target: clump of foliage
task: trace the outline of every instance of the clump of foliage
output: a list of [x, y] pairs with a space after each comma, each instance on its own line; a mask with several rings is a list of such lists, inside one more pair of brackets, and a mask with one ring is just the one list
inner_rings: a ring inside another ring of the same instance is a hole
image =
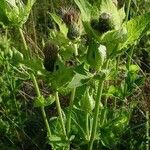
[[[34, 26], [34, 19], [33, 22], [34, 42], [25, 34], [25, 30], [28, 33], [26, 24], [29, 17], [34, 18], [32, 11], [37, 9], [32, 6], [38, 2], [34, 0], [25, 3], [21, 0], [16, 1], [2, 0], [0, 3], [0, 19], [2, 31], [0, 41], [0, 84], [3, 88], [0, 89], [0, 103], [2, 104], [0, 113], [0, 134], [3, 135], [1, 141], [5, 143], [9, 142], [8, 146], [1, 143], [3, 149], [8, 149], [13, 145], [12, 149], [26, 147], [26, 149], [36, 148], [37, 149], [86, 149], [90, 150], [97, 149], [118, 149], [122, 147], [133, 149], [138, 145], [142, 149], [149, 149], [149, 110], [145, 109], [145, 120], [141, 124], [145, 126], [144, 130], [145, 134], [142, 138], [143, 141], [139, 144], [136, 139], [132, 139], [133, 143], [130, 143], [129, 147], [125, 147], [124, 136], [133, 135], [134, 125], [131, 121], [134, 115], [134, 111], [138, 108], [137, 94], [144, 81], [143, 71], [132, 59], [135, 50], [140, 39], [147, 34], [150, 27], [150, 14], [149, 12], [133, 17], [130, 13], [131, 2], [106, 0], [99, 2], [83, 0], [74, 0], [75, 7], [72, 6], [68, 7], [64, 6], [58, 11], [44, 12], [45, 18], [49, 17], [52, 23], [51, 27], [45, 29], [48, 34], [42, 38], [37, 39], [36, 30], [40, 26]], [[29, 83], [28, 88], [31, 87], [31, 94], [20, 90], [25, 80]], [[61, 99], [62, 95], [68, 95], [64, 98], [70, 97], [65, 108]], [[43, 91], [39, 82], [41, 79], [44, 87], [48, 87], [46, 95]], [[19, 37], [15, 36], [16, 40], [18, 38], [19, 42], [13, 39], [13, 30], [18, 31]], [[54, 116], [47, 113], [55, 107]], [[24, 103], [22, 100], [22, 94], [24, 97]], [[32, 144], [28, 145], [29, 140]], [[39, 45], [36, 43], [41, 42]]]

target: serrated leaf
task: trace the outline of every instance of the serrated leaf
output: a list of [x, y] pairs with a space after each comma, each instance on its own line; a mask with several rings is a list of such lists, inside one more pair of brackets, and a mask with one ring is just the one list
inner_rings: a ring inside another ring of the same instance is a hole
[[74, 0], [74, 1], [79, 8], [81, 12], [82, 20], [85, 21], [90, 21], [92, 7], [91, 6], [87, 0]]
[[44, 106], [45, 101], [44, 103], [45, 100], [43, 96], [39, 96], [41, 97], [37, 97], [34, 101], [34, 107], [40, 107]]
[[107, 97], [112, 96], [116, 96], [118, 92], [118, 89], [113, 85], [111, 85], [108, 90], [106, 94], [106, 96], [109, 96]]
[[5, 0], [1, 0], [0, 3], [0, 23], [5, 25], [9, 24], [7, 23], [9, 22], [5, 12], [6, 6], [5, 2], [3, 1]]
[[51, 13], [50, 14], [53, 19], [58, 25], [61, 33], [63, 33], [66, 38], [67, 36], [68, 29], [66, 25], [63, 21], [58, 15]]
[[98, 52], [100, 55], [102, 63], [103, 65], [103, 63], [106, 58], [106, 50], [107, 50], [105, 46], [100, 44], [98, 48]]
[[61, 89], [66, 90], [64, 89], [68, 87], [67, 86], [72, 79], [74, 75], [73, 69], [71, 68], [63, 68], [55, 72], [51, 75], [50, 81], [49, 81], [54, 89], [61, 90]]
[[72, 88], [70, 89], [74, 88], [79, 87], [87, 83], [91, 78], [92, 77], [84, 75], [77, 73], [76, 73], [71, 81], [68, 85], [68, 88]]
[[36, 74], [45, 74], [45, 71], [43, 67], [43, 63], [41, 59], [39, 57], [39, 59], [36, 57], [32, 57], [32, 59], [28, 60], [30, 59], [25, 59], [20, 63], [29, 71], [27, 72], [32, 72], [33, 73], [34, 72]]
[[51, 95], [49, 95], [49, 97], [45, 99], [43, 96], [37, 97], [34, 101], [34, 107], [40, 107], [45, 106], [43, 107], [48, 106], [54, 103], [55, 101], [55, 97]]
[[115, 53], [117, 50], [118, 44], [123, 43], [127, 40], [127, 35], [128, 37], [127, 30], [125, 27], [120, 28], [122, 29], [109, 31], [102, 35], [101, 39], [101, 43], [105, 45], [106, 46], [108, 51], [108, 55], [112, 55], [111, 54], [115, 55]]
[[118, 10], [118, 12], [122, 21], [121, 22], [123, 22], [123, 20], [124, 20], [126, 16], [125, 11], [123, 6], [122, 8]]
[[33, 5], [35, 2], [35, 0], [29, 0], [27, 1], [27, 5], [26, 5], [20, 0], [17, 1], [17, 2], [14, 0], [8, 0], [6, 1], [5, 2], [5, 8], [3, 10], [5, 13], [8, 19], [11, 23], [11, 25], [16, 25], [14, 26], [22, 27], [22, 25], [26, 22], [28, 18]]
[[23, 61], [24, 57], [22, 53], [17, 50], [17, 49], [13, 47], [12, 50], [13, 54], [13, 58], [14, 62], [19, 63]]
[[130, 65], [129, 68], [129, 72], [136, 73], [140, 70], [140, 67], [136, 65]]
[[135, 41], [137, 41], [140, 37], [141, 39], [142, 34], [143, 36], [149, 28], [147, 28], [150, 23], [150, 12], [143, 15], [139, 16], [138, 16], [134, 18], [127, 22], [126, 26], [127, 28], [128, 33], [128, 37], [126, 41], [123, 45], [121, 45], [119, 49], [127, 48], [131, 45], [133, 45]]
[[127, 37], [127, 29], [124, 27], [118, 30], [115, 30], [109, 31], [102, 35], [101, 40], [101, 42], [107, 44], [107, 45], [111, 43], [116, 44], [121, 43], [125, 41], [126, 41]]
[[8, 3], [13, 7], [17, 7], [16, 2], [16, 0], [6, 0], [7, 4]]
[[49, 95], [49, 97], [45, 99], [44, 104], [44, 106], [48, 106], [54, 103], [55, 101], [55, 97], [53, 95]]
[[89, 87], [87, 87], [85, 91], [83, 96], [82, 97], [80, 101], [81, 109], [87, 113], [89, 113], [93, 110], [95, 106], [95, 102], [93, 96], [94, 95], [91, 95], [90, 91], [89, 93]]

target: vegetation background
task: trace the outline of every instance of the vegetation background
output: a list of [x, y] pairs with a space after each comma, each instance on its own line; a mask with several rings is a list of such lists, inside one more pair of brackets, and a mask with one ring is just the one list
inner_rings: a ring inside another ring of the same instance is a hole
[[[63, 8], [65, 12], [69, 8], [79, 11], [83, 9], [77, 6], [77, 0], [11, 0], [1, 0], [0, 3], [0, 150], [36, 150], [65, 149], [69, 145], [70, 149], [89, 149], [89, 145], [93, 145], [94, 150], [104, 149], [123, 150], [121, 149], [132, 150], [149, 150], [150, 139], [149, 134], [150, 86], [150, 26], [144, 27], [144, 23], [150, 19], [150, 0], [118, 0], [118, 5], [123, 2], [124, 9], [127, 17], [127, 21], [140, 16], [145, 16], [138, 22], [137, 29], [133, 24], [133, 32], [137, 33], [139, 27], [144, 28], [142, 36], [139, 36], [131, 47], [127, 47], [125, 51], [116, 55], [111, 61], [108, 68], [111, 69], [109, 78], [105, 79], [103, 93], [101, 93], [101, 102], [99, 118], [101, 118], [98, 123], [97, 134], [92, 140], [89, 135], [92, 131], [92, 124], [95, 113], [94, 108], [91, 101], [80, 101], [87, 91], [91, 93], [84, 99], [88, 100], [91, 94], [96, 100], [96, 94], [98, 90], [98, 77], [103, 78], [102, 74], [106, 74], [107, 67], [104, 72], [95, 71], [96, 66], [87, 63], [82, 65], [86, 60], [85, 52], [88, 42], [89, 31], [83, 31], [85, 26], [81, 25], [80, 37], [76, 40], [71, 32], [71, 37], [65, 38], [63, 34], [68, 27], [62, 25], [59, 17]], [[54, 44], [58, 44], [61, 49], [50, 53], [46, 51], [45, 44], [52, 39], [54, 45], [48, 46], [48, 49], [57, 49]], [[99, 0], [86, 0], [85, 5], [88, 1], [94, 9], [102, 2]], [[67, 116], [71, 116], [72, 123], [70, 127], [66, 127], [66, 131], [60, 131], [65, 128], [63, 125], [67, 126]], [[54, 68], [55, 58], [58, 52], [62, 58], [63, 62], [59, 60]], [[46, 68], [43, 63], [46, 59], [48, 55], [48, 60], [52, 60], [52, 62], [48, 62], [48, 66], [52, 65], [52, 68]], [[72, 90], [65, 88], [68, 87], [68, 81], [70, 87], [76, 88], [76, 94], [72, 95]], [[75, 95], [75, 101], [73, 105], [69, 103]], [[114, 38], [114, 34], [107, 37], [108, 41]], [[76, 56], [76, 46], [78, 47], [79, 52]], [[56, 136], [49, 136], [50, 131]], [[88, 9], [84, 10], [85, 6], [82, 11], [88, 13]], [[87, 67], [90, 71], [87, 74]], [[80, 18], [83, 15], [81, 11]], [[59, 100], [57, 91], [59, 92]], [[84, 106], [91, 105], [88, 107]]]

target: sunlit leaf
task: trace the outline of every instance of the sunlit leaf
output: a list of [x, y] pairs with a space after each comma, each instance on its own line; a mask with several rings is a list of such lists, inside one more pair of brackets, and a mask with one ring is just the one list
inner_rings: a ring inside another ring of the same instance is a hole
[[87, 83], [91, 78], [92, 77], [84, 75], [77, 73], [76, 73], [72, 80], [68, 85], [69, 88], [72, 88], [79, 87]]
[[120, 49], [127, 48], [131, 45], [133, 45], [135, 41], [136, 41], [141, 38], [142, 34], [143, 36], [145, 32], [146, 34], [146, 31], [150, 29], [150, 26], [148, 26], [150, 23], [150, 13], [146, 13], [146, 14], [139, 16], [136, 17], [127, 22], [126, 29], [127, 27], [128, 36], [127, 40], [123, 43], [124, 44], [120, 46]]
[[82, 20], [85, 21], [89, 21], [91, 17], [91, 11], [92, 7], [91, 6], [87, 0], [74, 0], [77, 5], [79, 8], [81, 12]]
[[66, 25], [63, 21], [58, 15], [51, 13], [50, 14], [51, 16], [58, 25], [60, 30], [60, 32], [62, 32], [63, 33], [66, 38], [67, 36], [68, 29]]

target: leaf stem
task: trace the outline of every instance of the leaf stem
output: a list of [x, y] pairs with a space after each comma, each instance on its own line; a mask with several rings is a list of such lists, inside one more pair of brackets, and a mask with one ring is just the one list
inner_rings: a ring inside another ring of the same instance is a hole
[[129, 18], [130, 7], [131, 5], [131, 0], [128, 0], [127, 9], [126, 16], [126, 20], [125, 21], [127, 22]]
[[[52, 136], [51, 135], [51, 131], [50, 128], [46, 115], [45, 111], [44, 106], [41, 106], [41, 110], [44, 122], [45, 122], [45, 125], [48, 133], [48, 137]], [[34, 75], [35, 74], [31, 74], [32, 79], [34, 84], [37, 96], [37, 97], [41, 97], [41, 95], [38, 85], [37, 81]]]
[[[96, 98], [96, 100], [94, 112], [94, 116], [92, 128], [91, 135], [89, 143], [88, 150], [92, 150], [93, 148], [93, 144], [95, 139], [97, 127], [98, 121], [98, 117], [100, 108], [101, 100], [103, 89], [105, 79], [100, 79], [99, 81], [97, 93]], [[106, 61], [103, 66], [104, 69], [107, 69], [108, 68], [109, 60], [109, 59], [107, 60]]]
[[88, 150], [92, 150], [93, 146], [93, 143], [95, 139], [96, 133], [97, 128], [98, 118], [99, 111], [101, 98], [103, 89], [103, 84], [104, 80], [100, 80], [99, 83], [98, 88], [98, 92], [96, 97], [96, 101], [94, 115], [93, 123], [91, 136], [90, 139]]
[[89, 127], [89, 113], [86, 113], [86, 129], [87, 139], [89, 142], [90, 138]]
[[66, 128], [67, 126], [66, 130], [67, 128], [67, 135], [69, 135], [71, 127], [71, 113], [73, 108], [73, 104], [75, 96], [76, 88], [73, 88], [71, 94], [70, 102], [69, 106], [69, 110], [67, 119], [67, 123]]
[[57, 108], [58, 114], [60, 118], [60, 122], [62, 127], [63, 133], [67, 140], [66, 128], [65, 130], [65, 124], [63, 118], [62, 111], [59, 99], [58, 92], [57, 90], [55, 93], [55, 96], [56, 106]]
[[131, 65], [132, 58], [135, 46], [132, 46], [132, 47], [128, 54], [127, 67], [128, 71], [129, 69], [130, 64]]
[[23, 31], [20, 27], [19, 30], [23, 43], [25, 51], [25, 55], [26, 55], [28, 59], [29, 57], [30, 52], [29, 52], [27, 44], [24, 36]]

